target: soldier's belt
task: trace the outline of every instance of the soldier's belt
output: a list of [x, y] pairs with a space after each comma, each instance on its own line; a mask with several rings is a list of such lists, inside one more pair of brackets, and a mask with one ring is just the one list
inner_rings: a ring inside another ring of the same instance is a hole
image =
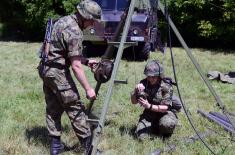
[[70, 66], [60, 64], [58, 63], [48, 63], [50, 64], [45, 64], [45, 66], [47, 66], [51, 68], [55, 68], [63, 70], [61, 69], [68, 69], [69, 67]]

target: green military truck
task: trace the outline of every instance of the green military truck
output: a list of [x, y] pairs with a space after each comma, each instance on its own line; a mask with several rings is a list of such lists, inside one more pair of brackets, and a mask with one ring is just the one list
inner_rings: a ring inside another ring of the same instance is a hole
[[[128, 33], [126, 42], [136, 42], [139, 44], [137, 45], [129, 47], [124, 50], [124, 55], [125, 57], [137, 60], [147, 60], [151, 51], [155, 51], [157, 44], [156, 42], [157, 38], [157, 14], [155, 10], [152, 6], [155, 1], [151, 0], [137, 0], [137, 1], [130, 28]], [[110, 42], [120, 21], [121, 21], [121, 17], [129, 4], [128, 0], [94, 0], [101, 6], [102, 10], [101, 23], [96, 22], [93, 27], [90, 27], [84, 30], [84, 54], [88, 56], [98, 56], [104, 54], [105, 49], [107, 48], [108, 42]]]

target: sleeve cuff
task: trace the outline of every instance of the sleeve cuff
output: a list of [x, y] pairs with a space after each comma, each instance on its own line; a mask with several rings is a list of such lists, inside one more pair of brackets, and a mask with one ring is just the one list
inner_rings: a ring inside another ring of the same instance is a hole
[[68, 57], [81, 56], [82, 56], [81, 53], [82, 52], [76, 51], [74, 52], [68, 52]]

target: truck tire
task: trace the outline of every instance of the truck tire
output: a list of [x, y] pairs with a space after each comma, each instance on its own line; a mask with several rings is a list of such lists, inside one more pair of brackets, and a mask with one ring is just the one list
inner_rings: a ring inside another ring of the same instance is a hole
[[139, 62], [140, 61], [144, 61], [148, 59], [151, 51], [151, 46], [149, 42], [145, 43], [140, 43], [137, 48], [138, 55], [137, 53], [138, 57]]

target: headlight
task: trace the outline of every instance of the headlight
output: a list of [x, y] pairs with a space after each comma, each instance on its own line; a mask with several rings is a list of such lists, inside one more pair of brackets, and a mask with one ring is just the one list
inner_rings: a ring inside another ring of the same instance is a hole
[[134, 35], [138, 35], [138, 30], [136, 29], [134, 29], [133, 32]]
[[93, 28], [90, 29], [90, 34], [95, 34], [95, 29]]

